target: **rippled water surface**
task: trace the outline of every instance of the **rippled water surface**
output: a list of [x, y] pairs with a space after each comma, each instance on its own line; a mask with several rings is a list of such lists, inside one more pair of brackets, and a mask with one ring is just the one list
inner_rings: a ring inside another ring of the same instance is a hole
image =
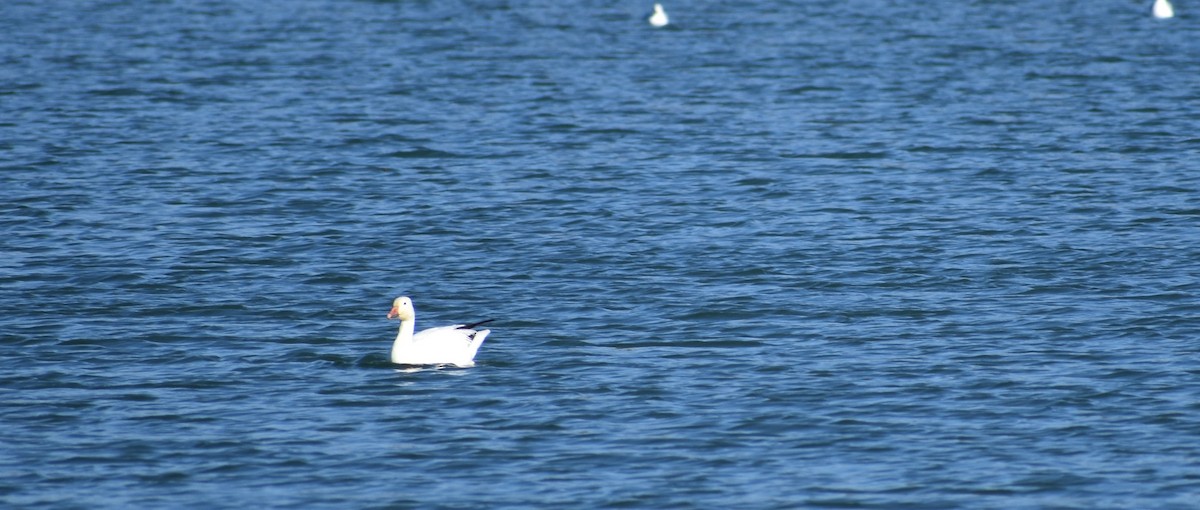
[[[0, 284], [0, 504], [16, 508], [1193, 508], [1200, 491], [1200, 9], [1181, 0], [1174, 20], [1153, 20], [1148, 2], [684, 0], [665, 3], [673, 24], [657, 31], [644, 22], [652, 2], [444, 1], [17, 1], [0, 4]], [[496, 317], [474, 368], [406, 370], [387, 361], [396, 323], [383, 319], [392, 298], [402, 293], [416, 301], [419, 328]]]

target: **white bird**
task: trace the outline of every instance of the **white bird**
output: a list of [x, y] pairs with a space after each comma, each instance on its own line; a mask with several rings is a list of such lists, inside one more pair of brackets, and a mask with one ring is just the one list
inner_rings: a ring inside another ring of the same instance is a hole
[[1155, 18], [1162, 19], [1166, 19], [1174, 17], [1175, 13], [1173, 7], [1169, 1], [1170, 0], [1156, 0], [1153, 6], [1153, 14]]
[[648, 19], [650, 24], [655, 27], [662, 27], [668, 25], [669, 19], [667, 14], [660, 3], [654, 3], [654, 12]]
[[391, 349], [390, 357], [391, 363], [407, 365], [453, 365], [459, 367], [474, 367], [474, 358], [478, 349], [490, 332], [486, 329], [477, 331], [472, 328], [493, 321], [491, 319], [470, 324], [437, 327], [424, 330], [414, 335], [415, 323], [415, 312], [411, 298], [402, 295], [393, 301], [393, 306], [387, 315], [387, 319], [399, 318], [401, 322], [398, 333]]

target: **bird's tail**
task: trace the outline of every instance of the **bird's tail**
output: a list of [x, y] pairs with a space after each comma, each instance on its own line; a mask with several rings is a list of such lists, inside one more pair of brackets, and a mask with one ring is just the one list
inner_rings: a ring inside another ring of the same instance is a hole
[[484, 341], [486, 337], [490, 334], [490, 330], [485, 329], [476, 332], [469, 344], [467, 349], [468, 353], [468, 359], [473, 359], [475, 356], [477, 351]]

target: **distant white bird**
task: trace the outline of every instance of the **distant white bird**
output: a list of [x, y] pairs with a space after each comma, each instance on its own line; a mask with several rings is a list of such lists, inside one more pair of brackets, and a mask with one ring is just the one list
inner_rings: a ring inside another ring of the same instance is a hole
[[402, 296], [395, 299], [392, 307], [387, 316], [388, 319], [397, 318], [401, 320], [399, 330], [392, 347], [390, 357], [391, 363], [407, 365], [452, 365], [460, 367], [474, 366], [474, 358], [478, 349], [491, 331], [487, 329], [476, 331], [472, 328], [493, 321], [491, 319], [470, 324], [446, 326], [427, 329], [415, 334], [415, 312], [411, 298]]
[[1175, 13], [1173, 7], [1169, 1], [1170, 0], [1156, 0], [1153, 6], [1153, 14], [1155, 18], [1162, 19], [1166, 19], [1174, 17]]
[[650, 24], [655, 27], [663, 27], [669, 24], [669, 19], [667, 14], [660, 3], [654, 3], [654, 12], [648, 19]]

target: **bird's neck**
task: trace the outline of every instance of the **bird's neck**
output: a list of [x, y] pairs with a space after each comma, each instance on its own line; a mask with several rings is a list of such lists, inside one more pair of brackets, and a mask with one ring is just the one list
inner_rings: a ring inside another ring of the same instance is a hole
[[394, 342], [394, 346], [412, 344], [414, 333], [415, 321], [410, 319], [411, 320], [402, 320], [399, 327], [398, 333]]

